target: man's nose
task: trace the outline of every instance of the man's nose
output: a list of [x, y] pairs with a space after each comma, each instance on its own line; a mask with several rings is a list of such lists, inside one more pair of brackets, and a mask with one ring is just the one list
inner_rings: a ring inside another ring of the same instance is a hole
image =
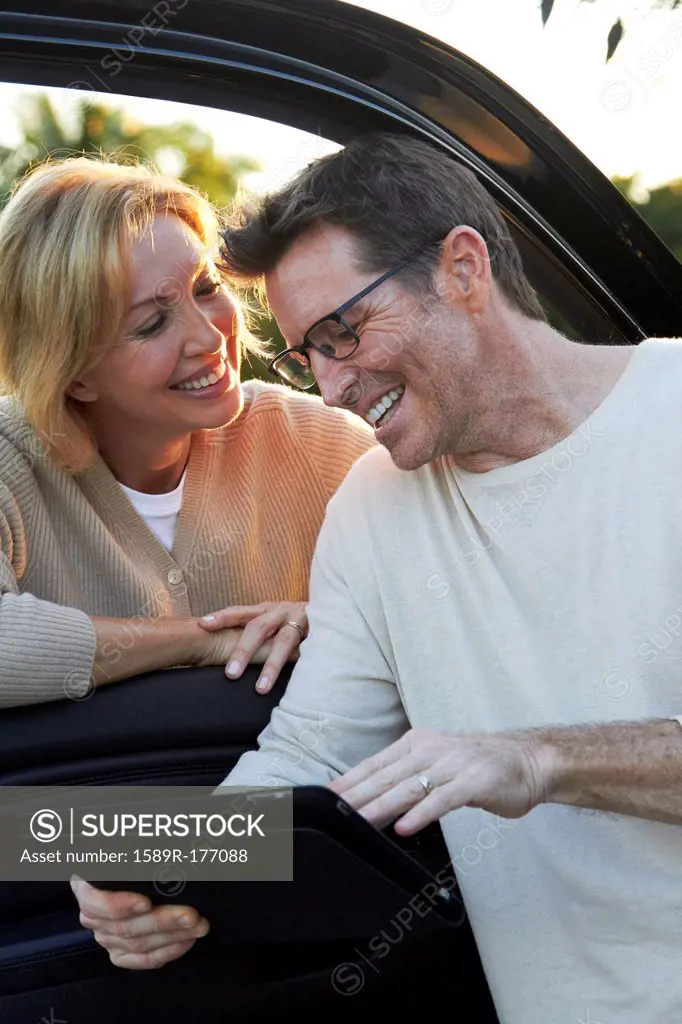
[[356, 368], [313, 354], [313, 367], [322, 399], [327, 406], [351, 409], [358, 404], [362, 396], [363, 390]]

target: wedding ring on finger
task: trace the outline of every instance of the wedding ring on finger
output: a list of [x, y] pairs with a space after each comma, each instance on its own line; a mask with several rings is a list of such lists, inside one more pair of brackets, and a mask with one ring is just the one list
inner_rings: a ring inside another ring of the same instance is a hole
[[427, 775], [422, 774], [415, 777], [417, 781], [424, 790], [423, 797], [428, 796], [433, 789], [433, 785], [429, 779]]
[[305, 632], [303, 626], [299, 623], [293, 620], [288, 620], [285, 625], [291, 626], [297, 630], [300, 635], [301, 640], [305, 639]]

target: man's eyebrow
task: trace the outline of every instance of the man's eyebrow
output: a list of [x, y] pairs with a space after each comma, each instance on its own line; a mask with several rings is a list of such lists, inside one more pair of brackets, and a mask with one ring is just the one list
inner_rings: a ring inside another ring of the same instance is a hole
[[[374, 298], [374, 293], [373, 292], [357, 300], [340, 315], [347, 319], [351, 319], [363, 316]], [[342, 308], [345, 304], [338, 308]]]

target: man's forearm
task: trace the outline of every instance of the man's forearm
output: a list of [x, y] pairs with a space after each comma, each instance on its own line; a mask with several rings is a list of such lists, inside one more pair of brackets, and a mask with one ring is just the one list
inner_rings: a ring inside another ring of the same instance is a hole
[[536, 754], [543, 775], [547, 781], [544, 801], [631, 815], [647, 819], [682, 825], [682, 726], [675, 720], [657, 719], [646, 722], [618, 723], [538, 730], [538, 744]]

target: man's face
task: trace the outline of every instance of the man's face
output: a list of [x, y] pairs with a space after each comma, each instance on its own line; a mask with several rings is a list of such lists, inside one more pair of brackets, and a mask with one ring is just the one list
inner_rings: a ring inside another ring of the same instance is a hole
[[[474, 405], [473, 384], [478, 342], [468, 309], [460, 296], [461, 274], [451, 276], [440, 267], [435, 280], [435, 292], [409, 290], [401, 280], [391, 277], [344, 313], [344, 318], [360, 337], [360, 345], [349, 359], [336, 362], [315, 351], [308, 352], [325, 405], [349, 408], [374, 426], [377, 440], [387, 448], [398, 469], [413, 470], [445, 453], [466, 450]], [[266, 279], [268, 301], [288, 346], [300, 345], [310, 325], [337, 308], [379, 276], [357, 270], [353, 237], [343, 228], [323, 226], [298, 238]]]

